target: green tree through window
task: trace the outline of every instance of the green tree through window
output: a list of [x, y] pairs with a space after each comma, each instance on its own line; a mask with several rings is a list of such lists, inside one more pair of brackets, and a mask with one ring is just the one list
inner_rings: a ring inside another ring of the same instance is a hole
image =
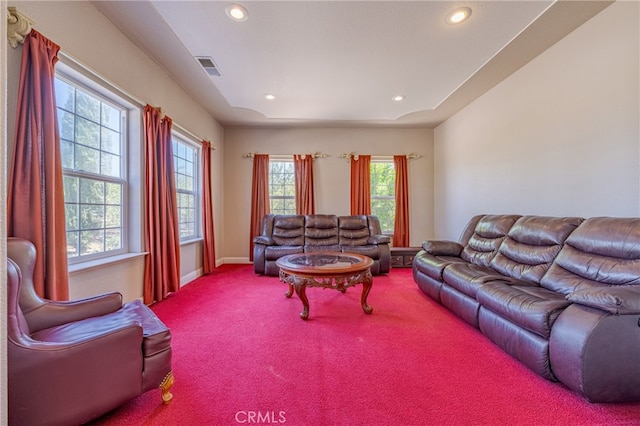
[[180, 138], [174, 135], [173, 140], [174, 171], [176, 184], [179, 233], [181, 241], [198, 237], [199, 233], [199, 214], [198, 178], [199, 151], [195, 146]]
[[269, 184], [270, 210], [272, 214], [296, 214], [295, 195], [295, 177], [293, 160], [287, 161], [270, 161]]
[[69, 79], [57, 76], [55, 80], [56, 101], [63, 171], [68, 258], [72, 260], [97, 256], [124, 250], [124, 223], [125, 187], [126, 181], [124, 173], [124, 123], [126, 115], [126, 109], [111, 103], [86, 89], [79, 84]]
[[370, 166], [371, 213], [379, 218], [382, 231], [386, 233], [393, 233], [394, 229], [395, 213], [395, 168], [392, 160], [372, 160]]

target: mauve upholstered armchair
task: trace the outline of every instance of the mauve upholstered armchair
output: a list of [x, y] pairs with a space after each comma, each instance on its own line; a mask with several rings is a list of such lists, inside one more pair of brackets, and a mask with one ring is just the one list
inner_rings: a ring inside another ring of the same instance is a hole
[[170, 390], [173, 383], [171, 367], [171, 332], [149, 308], [138, 300], [122, 305], [122, 295], [114, 293], [68, 302], [56, 302], [40, 298], [35, 291], [32, 280], [36, 249], [29, 241], [10, 237], [7, 242], [7, 308], [8, 312], [7, 335], [9, 423], [13, 425], [69, 425], [86, 423], [151, 389], [160, 388], [163, 402], [168, 404], [172, 397]]

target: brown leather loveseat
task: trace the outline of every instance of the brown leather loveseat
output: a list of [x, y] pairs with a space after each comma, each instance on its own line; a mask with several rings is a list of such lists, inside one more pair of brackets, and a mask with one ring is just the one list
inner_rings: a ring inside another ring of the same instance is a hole
[[263, 219], [261, 236], [254, 238], [254, 248], [253, 257], [255, 273], [276, 276], [280, 273], [276, 263], [277, 259], [286, 255], [307, 252], [327, 251], [356, 253], [367, 256], [373, 259], [374, 263], [371, 268], [372, 275], [386, 274], [390, 268], [390, 236], [382, 234], [378, 218], [374, 216], [361, 215], [341, 216], [321, 214], [309, 215], [281, 215], [267, 214]]
[[423, 292], [475, 327], [506, 352], [546, 379], [560, 382], [594, 402], [640, 401], [640, 218], [624, 218], [602, 217], [592, 218], [501, 215], [480, 215], [472, 218], [458, 241], [425, 241], [413, 262], [413, 278]]

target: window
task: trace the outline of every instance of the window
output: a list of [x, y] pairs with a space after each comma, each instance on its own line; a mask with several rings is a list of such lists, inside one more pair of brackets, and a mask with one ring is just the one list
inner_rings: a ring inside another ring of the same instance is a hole
[[292, 160], [279, 160], [275, 161], [270, 161], [269, 180], [270, 211], [274, 214], [296, 214], [295, 189], [295, 180], [294, 165]]
[[126, 204], [126, 127], [127, 109], [115, 100], [101, 96], [69, 78], [57, 75], [55, 81], [56, 100], [63, 172], [68, 257], [71, 262], [126, 252], [126, 222], [125, 218]]
[[173, 134], [173, 142], [174, 169], [177, 197], [177, 205], [179, 229], [179, 235], [181, 241], [192, 239], [199, 237], [199, 214], [200, 210], [199, 195], [199, 160], [200, 148], [175, 134]]
[[372, 159], [370, 166], [371, 213], [379, 218], [381, 228], [384, 233], [393, 233], [394, 229], [395, 211], [395, 170], [393, 160], [389, 159]]

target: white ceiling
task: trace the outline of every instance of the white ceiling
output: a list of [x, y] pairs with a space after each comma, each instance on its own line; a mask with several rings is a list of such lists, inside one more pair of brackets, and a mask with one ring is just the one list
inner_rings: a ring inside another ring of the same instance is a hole
[[[161, 66], [188, 92], [224, 125], [369, 125], [434, 127], [486, 91], [608, 5], [611, 2], [549, 1], [239, 1], [250, 14], [246, 21], [236, 22], [226, 17], [225, 8], [234, 1], [187, 1], [145, 0], [121, 2], [98, 1], [93, 4]], [[459, 5], [472, 8], [471, 18], [456, 27], [445, 22], [445, 16]], [[197, 56], [212, 57], [222, 76], [209, 76], [196, 60]], [[276, 100], [264, 99], [266, 93], [276, 94]], [[400, 103], [391, 99], [396, 95], [406, 96]]]

